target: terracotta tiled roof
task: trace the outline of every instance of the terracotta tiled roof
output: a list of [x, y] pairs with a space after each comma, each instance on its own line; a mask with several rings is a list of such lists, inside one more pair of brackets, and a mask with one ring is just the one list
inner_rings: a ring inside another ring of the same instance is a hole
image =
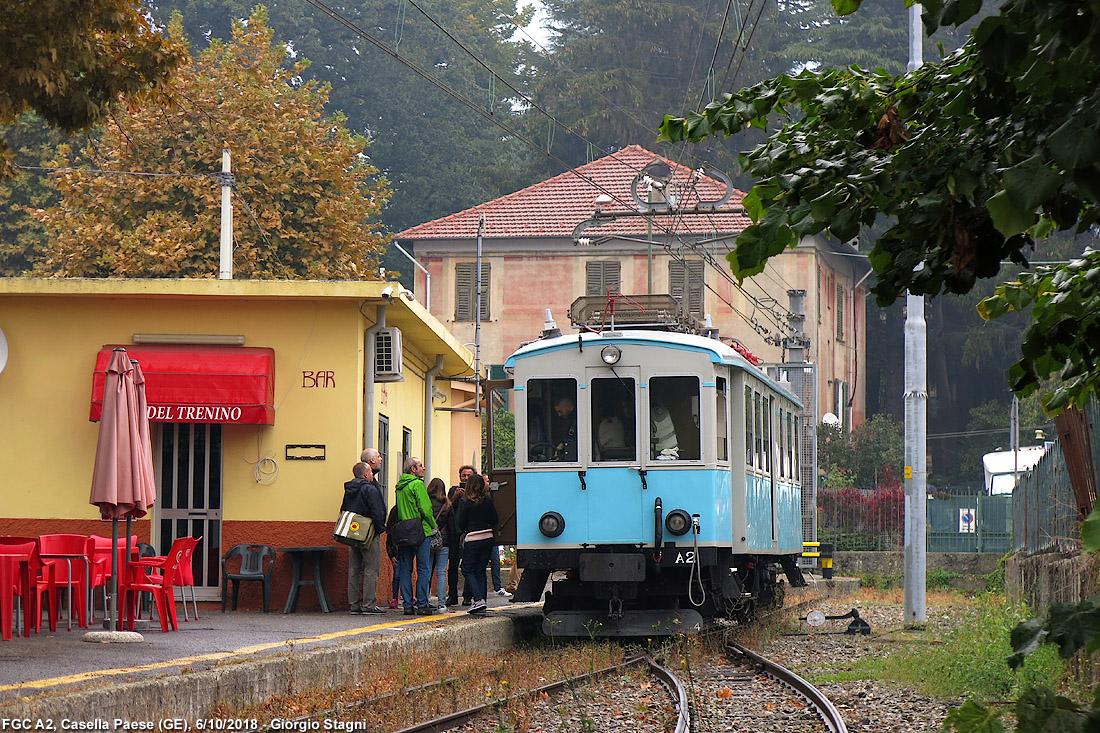
[[[673, 172], [672, 184], [680, 191], [680, 203], [690, 207], [700, 200], [717, 201], [725, 191], [725, 184], [633, 144], [617, 152], [518, 191], [454, 214], [409, 228], [397, 235], [399, 239], [471, 239], [477, 236], [479, 215], [486, 217], [485, 236], [493, 238], [570, 237], [578, 224], [591, 216], [596, 206], [595, 199], [602, 194], [611, 195], [612, 202], [601, 205], [604, 211], [635, 210], [637, 206], [631, 194], [632, 180], [654, 161], [664, 161]], [[708, 236], [741, 232], [750, 222], [744, 214], [709, 214], [678, 217], [654, 217], [653, 232], [655, 236], [670, 232]], [[597, 237], [607, 235], [645, 236], [647, 228], [645, 218], [636, 217], [586, 229], [584, 236]], [[736, 189], [724, 208], [739, 205], [744, 194]], [[646, 189], [643, 183], [638, 192], [644, 198]]]

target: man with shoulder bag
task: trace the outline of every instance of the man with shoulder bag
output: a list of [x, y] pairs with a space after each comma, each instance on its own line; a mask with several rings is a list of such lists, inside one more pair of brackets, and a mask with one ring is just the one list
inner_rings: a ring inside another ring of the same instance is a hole
[[[399, 514], [399, 520], [392, 529], [398, 549], [398, 570], [405, 615], [428, 615], [434, 612], [429, 604], [430, 564], [430, 538], [436, 526], [435, 519], [424, 481], [425, 467], [419, 459], [411, 457], [405, 461], [402, 474], [395, 487], [396, 504]], [[412, 577], [414, 562], [417, 575], [415, 596], [413, 591]]]
[[348, 596], [351, 614], [384, 614], [387, 610], [378, 606], [376, 597], [381, 555], [380, 533], [386, 522], [386, 511], [385, 502], [378, 485], [374, 482], [372, 469], [367, 463], [359, 462], [353, 468], [353, 480], [344, 484], [344, 498], [340, 510], [353, 512], [372, 519], [376, 530], [368, 543], [349, 546], [349, 563]]

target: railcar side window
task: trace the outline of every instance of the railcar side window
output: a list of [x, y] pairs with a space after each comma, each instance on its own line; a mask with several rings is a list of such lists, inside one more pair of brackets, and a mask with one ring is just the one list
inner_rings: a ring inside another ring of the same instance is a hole
[[765, 395], [762, 399], [762, 421], [763, 432], [762, 436], [763, 458], [762, 468], [765, 473], [770, 473], [772, 467], [771, 462], [774, 451], [772, 429], [771, 427], [773, 418], [772, 413], [772, 399]]
[[754, 455], [753, 464], [756, 469], [760, 470], [763, 466], [762, 432], [761, 409], [761, 396], [754, 391], [753, 395], [754, 427]]
[[787, 477], [791, 478], [795, 478], [794, 465], [794, 460], [795, 444], [793, 427], [794, 421], [794, 414], [788, 410], [786, 418], [785, 427], [787, 433], [786, 448]]
[[785, 427], [786, 413], [780, 405], [777, 410], [778, 419], [777, 426], [777, 434], [778, 454], [777, 462], [778, 474], [781, 479], [787, 477], [787, 470], [785, 458], [786, 454], [786, 431]]
[[676, 376], [672, 377], [652, 377], [649, 382], [651, 460], [700, 460], [700, 386], [698, 377]]
[[636, 388], [634, 379], [609, 377], [592, 379], [591, 387], [592, 421], [591, 427], [593, 460], [601, 462], [637, 461], [636, 398]]
[[728, 461], [727, 415], [727, 383], [725, 377], [717, 377], [716, 382], [716, 425], [717, 461]]
[[746, 385], [744, 402], [745, 406], [745, 432], [746, 438], [745, 442], [746, 452], [745, 462], [749, 468], [753, 467], [755, 431], [754, 432], [752, 388]]
[[527, 412], [527, 461], [531, 463], [555, 461], [574, 462], [578, 461], [577, 426], [577, 384], [575, 379], [568, 378], [529, 379], [526, 390]]

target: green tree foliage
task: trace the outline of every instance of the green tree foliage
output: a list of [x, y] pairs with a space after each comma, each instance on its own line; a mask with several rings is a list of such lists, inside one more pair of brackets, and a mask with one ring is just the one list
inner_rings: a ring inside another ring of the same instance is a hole
[[[350, 129], [371, 139], [371, 161], [385, 174], [395, 194], [382, 215], [387, 230], [396, 231], [454, 212], [510, 192], [533, 181], [524, 175], [534, 153], [492, 122], [417, 75], [404, 64], [302, 0], [272, 3], [269, 25], [280, 42], [288, 44], [298, 56], [310, 59], [312, 65], [299, 71], [303, 79], [330, 83], [329, 108], [344, 113]], [[364, 0], [339, 5], [338, 12], [468, 100], [487, 115], [513, 125], [522, 111], [515, 108], [516, 94], [488, 72], [406, 0]], [[534, 69], [530, 45], [511, 41], [516, 22], [526, 24], [533, 10], [517, 11], [514, 0], [489, 4], [468, 0], [444, 0], [430, 4], [419, 3], [452, 35], [513, 86], [522, 90]], [[254, 0], [155, 0], [153, 11], [162, 20], [173, 10], [183, 11], [188, 36], [198, 48], [213, 39], [229, 37], [232, 22], [246, 17]]]
[[[831, 477], [835, 472], [844, 477], [842, 484], [862, 489], [872, 489], [886, 483], [894, 484], [901, 475], [904, 459], [903, 440], [899, 425], [884, 415], [876, 415], [848, 433], [834, 426], [822, 424], [818, 428], [818, 464]], [[835, 487], [830, 478], [829, 486]]]
[[[857, 63], [898, 73], [905, 69], [907, 46], [904, 10], [896, 0], [869, 0], [860, 14], [838, 19], [827, 0], [784, 0], [762, 3], [735, 1], [730, 3], [680, 2], [641, 3], [636, 0], [554, 0], [545, 4], [551, 22], [551, 52], [539, 68], [535, 97], [565, 125], [583, 135], [583, 141], [556, 127], [552, 140], [554, 153], [572, 164], [584, 163], [597, 153], [586, 146], [585, 139], [608, 151], [634, 143], [654, 147], [653, 132], [668, 109], [698, 109], [725, 91], [785, 73]], [[757, 145], [764, 138], [760, 130], [742, 129], [730, 146], [716, 140], [698, 139], [686, 150], [668, 145], [658, 150], [672, 159], [708, 162], [733, 176], [739, 185], [752, 186], [751, 177], [737, 178], [735, 149]], [[548, 121], [540, 115], [530, 115], [531, 132], [547, 138]], [[949, 49], [960, 43], [950, 32], [937, 35]], [[933, 41], [928, 40], [929, 53], [934, 53]]]
[[[661, 135], [670, 140], [696, 140], [765, 125], [774, 117], [784, 122], [763, 146], [741, 156], [743, 167], [760, 179], [744, 202], [753, 221], [728, 259], [738, 278], [761, 272], [764, 262], [804, 236], [826, 231], [845, 241], [881, 215], [893, 221], [869, 255], [878, 277], [874, 290], [880, 304], [889, 304], [904, 290], [924, 294], [968, 292], [978, 279], [996, 276], [1004, 258], [1022, 263], [1035, 240], [1054, 229], [1086, 231], [1100, 216], [1100, 136], [1098, 132], [1100, 27], [1097, 8], [1066, 0], [1039, 4], [1010, 0], [976, 26], [962, 50], [903, 76], [852, 68], [780, 76], [715, 102], [700, 114], [665, 118]], [[1095, 391], [1100, 340], [1085, 335], [1092, 323], [1087, 315], [1100, 262], [1085, 257], [1078, 264], [1041, 271], [999, 291], [982, 312], [989, 317], [1032, 305], [1037, 324], [1026, 333], [1021, 362], [1012, 368], [1012, 387], [1022, 394], [1037, 388], [1039, 379], [1061, 372], [1065, 381], [1046, 404], [1053, 412], [1070, 400], [1079, 403]], [[924, 3], [924, 22], [928, 30], [963, 22], [982, 6], [978, 0]], [[857, 9], [860, 0], [833, 0], [843, 14]]]
[[0, 134], [9, 144], [16, 167], [15, 175], [9, 178], [0, 178], [0, 276], [14, 276], [27, 275], [45, 259], [48, 241], [46, 230], [38, 220], [29, 214], [29, 210], [49, 207], [57, 202], [58, 194], [43, 171], [23, 170], [23, 166], [42, 166], [50, 164], [55, 157], [57, 148], [66, 142], [65, 135], [32, 113], [27, 113], [14, 125], [0, 127]]
[[[366, 139], [349, 134], [341, 116], [323, 117], [326, 85], [301, 81], [302, 62], [284, 67], [285, 48], [272, 44], [264, 10], [258, 7], [245, 24], [234, 25], [232, 41], [214, 43], [184, 67], [168, 91], [179, 102], [170, 109], [150, 105], [132, 110], [106, 127], [101, 141], [84, 149], [76, 162], [100, 169], [151, 172], [157, 176], [92, 175], [76, 172], [60, 173], [55, 180], [64, 200], [39, 214], [51, 237], [50, 257], [40, 269], [45, 274], [98, 277], [215, 277], [218, 271], [221, 185], [211, 174], [221, 170], [222, 147], [232, 150], [237, 187], [234, 228], [234, 273], [245, 278], [359, 279], [370, 275], [385, 238], [377, 232], [377, 218], [389, 192], [365, 156]], [[178, 18], [169, 29], [173, 35], [183, 32]]]
[[[14, 124], [25, 112], [34, 111], [43, 119], [67, 133], [89, 129], [108, 116], [124, 96], [133, 99], [163, 84], [182, 60], [181, 48], [158, 34], [147, 22], [142, 3], [137, 0], [25, 0], [5, 5], [0, 21], [0, 124]], [[0, 179], [14, 175], [11, 151], [4, 140], [0, 138]]]

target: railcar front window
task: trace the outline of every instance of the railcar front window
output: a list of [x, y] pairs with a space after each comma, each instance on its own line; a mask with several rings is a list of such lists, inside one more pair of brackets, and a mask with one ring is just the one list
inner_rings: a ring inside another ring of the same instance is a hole
[[700, 460], [700, 386], [698, 377], [675, 376], [671, 377], [653, 377], [649, 383], [651, 460], [667, 460]]
[[527, 462], [534, 463], [555, 461], [576, 462], [578, 458], [577, 427], [577, 384], [575, 379], [568, 378], [529, 379], [526, 390], [527, 412]]
[[593, 379], [591, 385], [592, 417], [591, 426], [592, 444], [591, 449], [594, 460], [600, 462], [637, 461], [636, 400], [636, 388], [634, 379], [610, 377]]

